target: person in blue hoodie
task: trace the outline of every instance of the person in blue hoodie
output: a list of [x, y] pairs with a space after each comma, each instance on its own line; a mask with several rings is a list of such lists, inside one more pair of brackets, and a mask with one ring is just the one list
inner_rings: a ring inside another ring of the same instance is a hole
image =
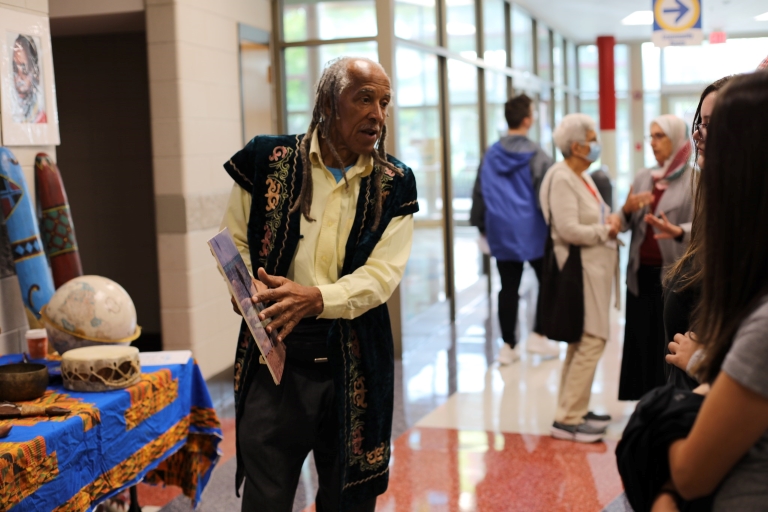
[[[533, 100], [523, 93], [508, 100], [505, 105], [505, 115], [509, 128], [508, 133], [488, 149], [480, 166], [474, 188], [470, 222], [486, 237], [492, 256], [496, 258], [502, 286], [498, 298], [498, 313], [504, 343], [497, 358], [500, 364], [507, 365], [519, 360], [516, 335], [519, 296], [518, 291], [526, 261], [530, 263], [540, 281], [542, 261], [548, 231], [539, 204], [539, 188], [546, 172], [553, 164], [551, 157], [535, 142], [527, 137], [534, 122]], [[528, 351], [552, 358], [560, 353], [558, 345], [540, 334], [535, 326], [526, 343]]]

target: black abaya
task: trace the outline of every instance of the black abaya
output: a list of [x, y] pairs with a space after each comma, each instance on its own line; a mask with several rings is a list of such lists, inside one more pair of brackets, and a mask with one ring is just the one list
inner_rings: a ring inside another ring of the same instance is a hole
[[661, 280], [661, 267], [640, 265], [638, 272], [639, 295], [636, 296], [627, 290], [625, 332], [619, 389], [619, 400], [638, 400], [647, 392], [666, 383], [665, 370], [666, 363], [664, 359], [666, 342], [663, 317], [664, 309], [663, 290]]

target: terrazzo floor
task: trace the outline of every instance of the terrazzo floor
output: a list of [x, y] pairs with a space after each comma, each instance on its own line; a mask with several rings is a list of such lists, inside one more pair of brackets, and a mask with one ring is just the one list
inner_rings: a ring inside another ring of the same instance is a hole
[[[623, 328], [621, 312], [612, 312], [612, 334], [593, 383], [591, 409], [614, 416], [605, 442], [588, 445], [555, 440], [548, 435], [553, 416], [560, 369], [566, 346], [562, 345], [560, 359], [545, 360], [523, 353], [522, 361], [501, 368], [494, 362], [499, 346], [495, 301], [487, 296], [487, 284], [478, 282], [464, 290], [459, 297], [457, 321], [451, 325], [442, 306], [434, 307], [408, 321], [402, 361], [397, 364], [393, 447], [389, 490], [377, 500], [377, 511], [417, 512], [426, 511], [550, 511], [619, 512], [632, 511], [622, 497], [622, 486], [616, 469], [614, 448], [635, 403], [619, 402], [617, 398]], [[221, 459], [197, 510], [202, 512], [239, 511], [239, 502], [234, 495], [234, 428], [230, 375], [222, 375], [208, 383], [223, 420], [224, 434]], [[141, 484], [138, 495], [145, 512], [186, 512], [192, 510], [190, 502], [173, 489], [160, 489]], [[305, 464], [293, 511], [314, 511], [313, 500], [317, 482], [310, 456]], [[535, 301], [535, 278], [528, 268], [521, 287], [520, 334], [524, 341], [530, 322], [530, 305]]]

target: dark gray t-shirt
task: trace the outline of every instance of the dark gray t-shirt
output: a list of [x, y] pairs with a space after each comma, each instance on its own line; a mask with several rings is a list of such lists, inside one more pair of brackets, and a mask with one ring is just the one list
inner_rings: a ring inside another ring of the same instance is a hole
[[[765, 296], [755, 311], [742, 323], [736, 335], [731, 349], [725, 359], [722, 370], [743, 386], [768, 399], [768, 296]], [[747, 512], [756, 511], [768, 511], [768, 433], [767, 431], [739, 462], [726, 477], [716, 496], [714, 510], [718, 512], [733, 511]]]

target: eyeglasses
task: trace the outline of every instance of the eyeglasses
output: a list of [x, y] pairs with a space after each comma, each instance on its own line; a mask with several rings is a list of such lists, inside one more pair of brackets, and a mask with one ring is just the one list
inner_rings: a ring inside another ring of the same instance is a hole
[[708, 123], [699, 122], [694, 125], [696, 131], [698, 131], [703, 134], [706, 133], [708, 127]]
[[667, 136], [667, 135], [663, 133], [658, 133], [654, 134], [651, 134], [647, 136], [646, 135], [646, 140], [649, 141], [653, 140], [657, 141], [661, 141], [668, 137]]

